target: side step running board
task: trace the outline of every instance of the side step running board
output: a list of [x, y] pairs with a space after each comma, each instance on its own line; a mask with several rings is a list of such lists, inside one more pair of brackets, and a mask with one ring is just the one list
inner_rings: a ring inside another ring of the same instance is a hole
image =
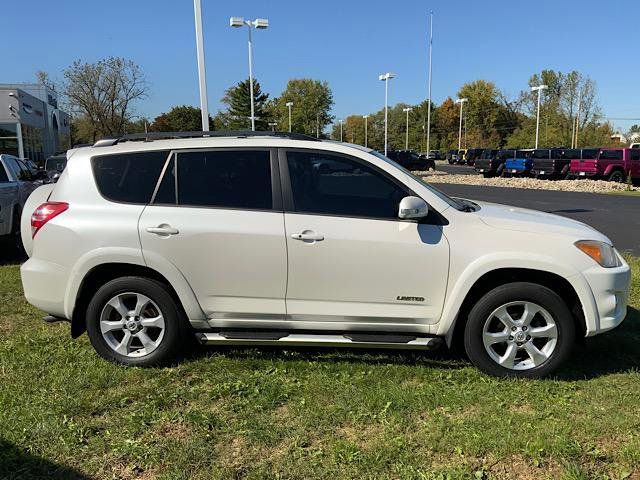
[[390, 335], [387, 340], [384, 335], [363, 335], [347, 333], [343, 335], [337, 334], [318, 334], [296, 333], [285, 334], [276, 338], [269, 338], [251, 337], [249, 333], [244, 339], [236, 335], [226, 335], [222, 333], [197, 333], [196, 337], [200, 343], [207, 345], [269, 345], [292, 346], [317, 346], [340, 347], [380, 348], [399, 349], [411, 349], [432, 350], [442, 345], [442, 339], [438, 337], [421, 337]]

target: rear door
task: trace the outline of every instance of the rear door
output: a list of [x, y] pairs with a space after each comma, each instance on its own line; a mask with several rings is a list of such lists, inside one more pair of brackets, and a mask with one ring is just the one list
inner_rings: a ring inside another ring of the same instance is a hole
[[151, 204], [146, 207], [139, 221], [139, 233], [146, 262], [168, 261], [177, 267], [190, 285], [208, 319], [250, 320], [255, 319], [283, 320], [285, 313], [286, 266], [287, 262], [279, 178], [275, 153], [267, 149], [232, 149], [182, 150], [172, 153]]

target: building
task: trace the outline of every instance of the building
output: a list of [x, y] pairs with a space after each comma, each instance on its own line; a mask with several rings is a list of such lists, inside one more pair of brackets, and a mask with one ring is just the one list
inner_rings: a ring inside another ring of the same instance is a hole
[[70, 116], [58, 107], [58, 94], [51, 88], [38, 84], [0, 84], [0, 153], [6, 153], [43, 163], [46, 158], [57, 153], [64, 151], [70, 147]]

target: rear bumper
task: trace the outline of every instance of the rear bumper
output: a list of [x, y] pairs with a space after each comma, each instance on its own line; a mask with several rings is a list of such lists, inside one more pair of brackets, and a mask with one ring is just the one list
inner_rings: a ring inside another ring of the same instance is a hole
[[64, 310], [65, 289], [67, 285], [69, 273], [63, 266], [47, 261], [35, 258], [31, 258], [21, 266], [21, 278], [25, 297], [29, 303], [51, 315], [62, 318], [66, 318]]

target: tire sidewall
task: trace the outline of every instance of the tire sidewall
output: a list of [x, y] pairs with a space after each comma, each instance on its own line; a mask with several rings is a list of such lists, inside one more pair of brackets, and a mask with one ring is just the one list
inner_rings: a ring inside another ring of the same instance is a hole
[[[140, 277], [123, 277], [108, 282], [99, 289], [90, 302], [87, 309], [86, 325], [89, 338], [95, 350], [103, 357], [114, 362], [128, 365], [147, 366], [153, 366], [166, 364], [175, 358], [183, 341], [185, 333], [185, 322], [171, 294], [163, 284], [154, 280]], [[100, 330], [100, 315], [107, 302], [115, 296], [125, 292], [139, 293], [148, 297], [158, 306], [165, 320], [165, 331], [160, 345], [150, 354], [140, 357], [128, 357], [117, 353], [108, 345]]]
[[[564, 301], [553, 291], [541, 285], [524, 282], [518, 282], [500, 286], [485, 294], [471, 310], [465, 328], [464, 339], [465, 349], [472, 363], [485, 373], [501, 377], [515, 377], [538, 378], [548, 375], [557, 369], [568, 357], [575, 339], [575, 326], [570, 312]], [[531, 301], [545, 308], [553, 318], [558, 331], [557, 344], [550, 358], [541, 365], [528, 370], [511, 370], [497, 364], [489, 355], [485, 349], [482, 337], [485, 321], [494, 310], [503, 305], [513, 301]]]

